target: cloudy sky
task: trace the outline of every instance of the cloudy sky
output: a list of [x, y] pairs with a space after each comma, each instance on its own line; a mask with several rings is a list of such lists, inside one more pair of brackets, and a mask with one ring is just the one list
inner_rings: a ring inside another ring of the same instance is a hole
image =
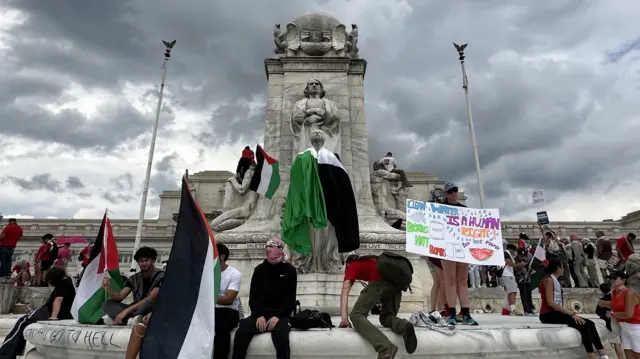
[[325, 0], [181, 0], [78, 1], [0, 0], [0, 79], [0, 211], [5, 215], [69, 218], [96, 218], [108, 206], [120, 219], [137, 217], [164, 51], [160, 40], [176, 39], [158, 137], [147, 217], [156, 217], [162, 189], [176, 189], [185, 167], [192, 173], [201, 170], [233, 170], [242, 146], [262, 141], [266, 83], [263, 59], [273, 54], [272, 28], [274, 23], [286, 23], [302, 13], [322, 10], [333, 14], [346, 24], [357, 23], [360, 29], [360, 55], [368, 61], [365, 92], [371, 158], [377, 158], [392, 150], [401, 168], [412, 171], [425, 171], [459, 183], [469, 196], [469, 205], [479, 204], [459, 63], [451, 42], [470, 42], [467, 57], [471, 96], [487, 202], [509, 219], [532, 219], [531, 190], [545, 189], [551, 220], [595, 220], [619, 217], [640, 207], [639, 89], [640, 9], [634, 0], [475, 1]]

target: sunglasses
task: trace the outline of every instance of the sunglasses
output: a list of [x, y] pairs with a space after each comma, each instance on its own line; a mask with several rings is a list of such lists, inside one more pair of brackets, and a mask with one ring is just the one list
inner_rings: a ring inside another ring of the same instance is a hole
[[266, 245], [265, 247], [267, 248], [270, 247], [274, 247], [278, 248], [283, 249], [283, 245], [279, 242], [274, 240], [269, 240]]

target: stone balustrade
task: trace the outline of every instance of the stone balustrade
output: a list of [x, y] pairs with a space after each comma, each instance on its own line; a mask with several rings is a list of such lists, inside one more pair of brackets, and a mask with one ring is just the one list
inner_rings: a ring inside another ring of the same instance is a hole
[[[397, 358], [413, 358], [417, 359], [436, 358], [517, 358], [524, 357], [583, 358], [585, 354], [580, 335], [576, 330], [565, 326], [540, 324], [538, 318], [526, 317], [508, 317], [481, 314], [475, 316], [482, 325], [478, 327], [459, 326], [457, 332], [452, 337], [422, 327], [416, 330], [419, 345], [415, 353], [409, 356], [405, 353], [402, 338], [384, 327], [382, 331], [392, 342], [400, 347]], [[126, 349], [131, 328], [121, 327], [80, 325], [71, 321], [45, 321], [30, 325], [25, 331], [25, 339], [37, 349], [28, 353], [27, 359], [56, 358], [79, 359], [121, 359]], [[292, 331], [290, 335], [292, 358], [316, 359], [346, 357], [354, 359], [374, 358], [376, 354], [370, 344], [366, 342], [352, 329], [343, 329], [335, 328], [331, 330], [323, 329], [314, 329], [307, 331]], [[253, 340], [249, 349], [247, 359], [263, 359], [275, 357], [275, 352], [269, 335], [256, 335]], [[607, 330], [598, 319], [598, 333], [605, 341], [608, 336]], [[379, 326], [378, 317], [370, 317], [371, 322]], [[338, 324], [339, 318], [333, 317], [333, 322]]]

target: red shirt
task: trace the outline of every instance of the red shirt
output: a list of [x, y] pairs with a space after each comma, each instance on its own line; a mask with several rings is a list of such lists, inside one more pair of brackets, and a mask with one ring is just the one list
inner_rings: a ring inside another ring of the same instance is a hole
[[83, 265], [87, 265], [89, 261], [89, 248], [88, 246], [81, 250], [80, 255], [82, 258], [82, 263]]
[[[544, 282], [546, 278], [550, 278], [550, 275], [546, 275], [546, 276], [542, 278], [539, 284], [540, 302], [540, 307], [539, 314], [541, 315], [546, 313], [555, 311], [549, 304], [547, 301], [546, 296], [545, 286]], [[553, 286], [553, 280], [551, 285]]]
[[[623, 291], [619, 293], [614, 290], [612, 293], [611, 307], [613, 312], [625, 312], [626, 300], [626, 294], [630, 289], [628, 288]], [[626, 319], [621, 319], [616, 317], [616, 321], [628, 323], [633, 324], [640, 324], [640, 305], [636, 305], [633, 314], [632, 318]]]
[[0, 246], [5, 246], [16, 247], [17, 243], [21, 238], [23, 234], [23, 229], [17, 224], [12, 223], [5, 226], [2, 232], [5, 236], [2, 242], [0, 242]]
[[49, 243], [41, 245], [36, 253], [34, 261], [45, 261], [50, 260], [50, 255], [51, 245], [52, 244]]
[[376, 258], [368, 258], [370, 259], [355, 260], [349, 263], [346, 268], [345, 273], [344, 280], [348, 280], [353, 281], [359, 280], [369, 282], [382, 279], [382, 278], [376, 267]]
[[622, 254], [622, 258], [625, 262], [626, 261], [630, 255], [634, 254], [634, 250], [630, 248], [630, 244], [628, 244], [628, 240], [627, 240], [626, 236], [624, 236], [617, 240], [616, 247], [620, 252]]

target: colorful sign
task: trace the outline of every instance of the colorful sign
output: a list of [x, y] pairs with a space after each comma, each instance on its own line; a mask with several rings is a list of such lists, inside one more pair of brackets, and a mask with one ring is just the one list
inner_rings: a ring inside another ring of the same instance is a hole
[[498, 209], [480, 209], [452, 206], [429, 202], [418, 201], [409, 199], [406, 203], [406, 251], [420, 255], [458, 262], [482, 265], [491, 265], [504, 266], [504, 252], [500, 218]]

